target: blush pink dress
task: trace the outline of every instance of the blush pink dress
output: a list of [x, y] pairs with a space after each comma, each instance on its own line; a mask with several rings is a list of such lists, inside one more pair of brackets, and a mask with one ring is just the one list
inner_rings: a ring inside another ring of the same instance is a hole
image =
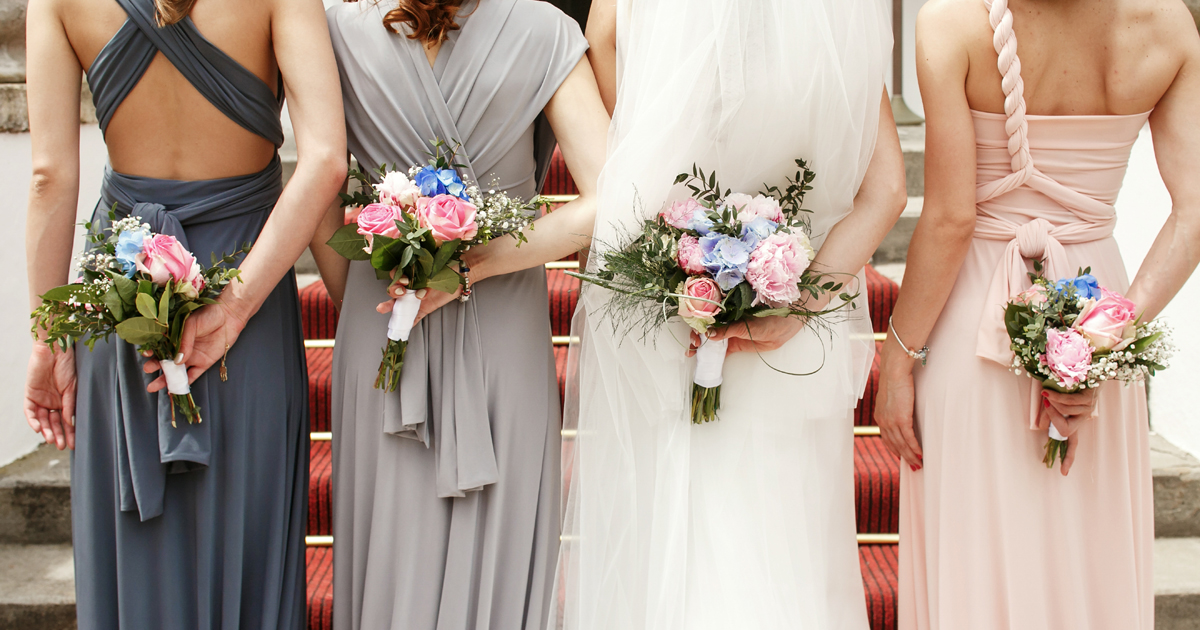
[[1033, 259], [1045, 262], [1050, 278], [1071, 276], [1088, 265], [1102, 286], [1124, 293], [1130, 284], [1113, 234], [1116, 201], [1132, 147], [1149, 114], [1126, 116], [1035, 116], [1026, 114], [1011, 15], [1004, 0], [989, 3], [1006, 98], [1005, 115], [973, 112], [977, 149], [977, 230], [948, 302], [930, 337], [928, 366], [915, 368], [917, 430], [924, 450], [924, 468], [917, 472], [901, 467], [899, 629], [903, 630], [1153, 630], [1153, 502], [1145, 386], [1107, 383], [1099, 391], [1098, 418], [1081, 428], [1076, 461], [1068, 478], [1041, 463], [1047, 432], [1031, 429], [1031, 416], [1041, 401], [1034, 380], [1011, 373], [1001, 310], [1008, 297], [1028, 288]]

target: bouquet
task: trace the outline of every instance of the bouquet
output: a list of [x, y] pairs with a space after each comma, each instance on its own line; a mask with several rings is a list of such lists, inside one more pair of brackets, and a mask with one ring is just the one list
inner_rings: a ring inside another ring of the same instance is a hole
[[[615, 292], [604, 308], [616, 325], [628, 331], [640, 324], [647, 333], [677, 315], [703, 337], [709, 328], [771, 316], [808, 318], [809, 324], [820, 324], [823, 318], [851, 304], [857, 296], [842, 292], [843, 284], [808, 269], [814, 257], [802, 204], [815, 176], [803, 160], [796, 160], [798, 171], [782, 190], [773, 186], [754, 196], [722, 190], [716, 176], [693, 166], [692, 172], [679, 175], [674, 184], [685, 184], [692, 194], [683, 200], [667, 204], [654, 218], [644, 221], [641, 232], [623, 246], [608, 249], [602, 256], [601, 272], [570, 274]], [[698, 351], [691, 401], [691, 420], [698, 424], [715, 420], [720, 406], [720, 392], [727, 341], [704, 341]], [[799, 301], [806, 294], [811, 298], [838, 293], [839, 304], [816, 312], [803, 307]]]
[[[1018, 374], [1026, 374], [1042, 382], [1044, 388], [1063, 393], [1073, 393], [1096, 387], [1108, 379], [1128, 383], [1141, 380], [1165, 368], [1174, 348], [1169, 339], [1169, 329], [1159, 321], [1141, 322], [1137, 316], [1135, 304], [1120, 294], [1100, 286], [1088, 269], [1081, 269], [1077, 276], [1052, 282], [1041, 276], [1042, 266], [1035, 262], [1035, 273], [1030, 274], [1033, 286], [1008, 302], [1005, 313], [1005, 323], [1014, 357], [1011, 368]], [[1049, 467], [1067, 455], [1066, 438], [1051, 424], [1043, 462]]]
[[42, 296], [43, 304], [32, 313], [34, 337], [40, 329], [45, 331], [44, 343], [65, 348], [80, 338], [91, 351], [97, 340], [106, 340], [113, 334], [138, 348], [139, 352], [150, 351], [161, 366], [172, 401], [172, 427], [177, 406], [189, 423], [201, 422], [200, 410], [192, 397], [186, 366], [176, 362], [184, 325], [191, 314], [206, 305], [213, 305], [224, 288], [240, 275], [234, 265], [238, 256], [249, 251], [250, 245], [219, 259], [213, 255], [211, 268], [202, 269], [192, 254], [173, 236], [155, 233], [136, 216], [117, 220], [114, 211], [109, 211], [109, 228], [93, 232], [92, 223], [82, 224], [88, 232], [89, 247], [78, 259], [81, 281], [52, 289]]
[[455, 169], [463, 166], [454, 162], [454, 153], [460, 148], [435, 139], [429, 164], [412, 166], [404, 172], [381, 166], [376, 172], [379, 183], [374, 185], [362, 171], [350, 172], [362, 185], [358, 192], [342, 195], [343, 206], [347, 207], [346, 225], [335, 233], [327, 244], [347, 259], [369, 261], [379, 279], [402, 276], [409, 279], [408, 289], [394, 304], [375, 388], [389, 392], [397, 390], [408, 340], [421, 304], [415, 292], [426, 287], [452, 294], [462, 286], [465, 300], [469, 289], [453, 263], [460, 262], [462, 254], [470, 248], [510, 233], [522, 243], [526, 240], [523, 230], [531, 227], [538, 207], [536, 200], [528, 203], [494, 190], [482, 191], [476, 183], [463, 180]]

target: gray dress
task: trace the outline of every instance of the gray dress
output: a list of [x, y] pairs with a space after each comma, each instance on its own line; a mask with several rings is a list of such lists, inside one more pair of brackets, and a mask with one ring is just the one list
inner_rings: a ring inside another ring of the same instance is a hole
[[[373, 388], [389, 319], [374, 310], [387, 289], [364, 261], [351, 264], [333, 362], [334, 627], [339, 630], [536, 630], [545, 627], [558, 545], [560, 488], [560, 423], [544, 270], [533, 269], [481, 282], [467, 304], [452, 303], [426, 318], [412, 333], [399, 390], [388, 395]], [[332, 7], [327, 15], [341, 73], [350, 149], [362, 166], [424, 163], [433, 137], [462, 142], [470, 178], [527, 199], [537, 194], [555, 142], [540, 112], [587, 49], [578, 25], [550, 4], [531, 0], [486, 0], [467, 6], [431, 69], [420, 43], [385, 30], [381, 19], [389, 8], [363, 2]]]
[[[76, 447], [72, 462], [72, 508], [78, 624], [80, 629], [301, 629], [305, 624], [304, 542], [308, 467], [306, 374], [295, 278], [290, 274], [278, 284], [227, 355], [229, 381], [222, 383], [212, 369], [191, 385], [204, 422], [171, 428], [169, 396], [145, 392], [148, 381], [134, 347], [116, 338], [76, 351], [78, 387]], [[154, 23], [154, 0], [118, 0], [130, 17], [100, 53], [87, 73], [102, 129], [160, 51], [200, 93], [236, 123], [278, 145], [284, 140], [279, 118], [281, 102], [261, 80], [208, 42], [189, 19], [161, 30]], [[103, 227], [113, 203], [118, 216], [136, 215], [158, 232], [176, 235], [203, 262], [256, 239], [282, 190], [281, 166], [277, 156], [263, 172], [213, 181], [172, 181], [125, 175], [106, 169], [100, 201], [92, 221]]]

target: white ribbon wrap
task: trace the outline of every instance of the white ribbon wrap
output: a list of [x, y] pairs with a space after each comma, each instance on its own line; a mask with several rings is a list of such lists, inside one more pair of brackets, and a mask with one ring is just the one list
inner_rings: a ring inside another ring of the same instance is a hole
[[694, 379], [694, 384], [707, 388], [714, 388], [719, 386], [723, 383], [722, 373], [728, 342], [727, 338], [719, 341], [705, 340], [696, 352], [696, 369]]
[[165, 377], [169, 393], [175, 395], [186, 395], [190, 393], [190, 387], [186, 365], [177, 363], [168, 359], [164, 359], [160, 361], [161, 369]]
[[1049, 437], [1057, 441], [1065, 441], [1068, 439], [1062, 435], [1056, 428], [1052, 423], [1049, 429]]
[[393, 341], [403, 341], [407, 342], [422, 302], [413, 291], [406, 291], [401, 297], [396, 300], [393, 306], [388, 326], [388, 338]]

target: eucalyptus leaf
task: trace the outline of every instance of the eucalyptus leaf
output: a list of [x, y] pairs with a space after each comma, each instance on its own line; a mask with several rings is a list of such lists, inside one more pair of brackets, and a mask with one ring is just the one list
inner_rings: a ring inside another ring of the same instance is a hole
[[126, 320], [116, 325], [117, 336], [129, 343], [137, 345], [145, 345], [160, 341], [165, 334], [167, 329], [155, 319], [144, 317], [137, 317]]
[[124, 304], [118, 291], [114, 288], [106, 292], [103, 297], [104, 305], [110, 312], [115, 320], [120, 321], [125, 318], [124, 308]]
[[163, 292], [158, 309], [158, 322], [164, 326], [168, 326], [170, 299], [173, 293], [173, 282], [168, 282], [168, 283]]
[[433, 289], [447, 293], [453, 294], [458, 290], [461, 285], [461, 276], [450, 267], [444, 267], [428, 281], [427, 287]]
[[136, 306], [139, 313], [144, 317], [154, 320], [158, 320], [158, 310], [155, 302], [152, 296], [146, 293], [138, 292], [136, 299]]
[[350, 260], [369, 260], [371, 255], [364, 250], [367, 245], [365, 237], [357, 232], [357, 225], [352, 223], [337, 230], [327, 243], [336, 253]]

